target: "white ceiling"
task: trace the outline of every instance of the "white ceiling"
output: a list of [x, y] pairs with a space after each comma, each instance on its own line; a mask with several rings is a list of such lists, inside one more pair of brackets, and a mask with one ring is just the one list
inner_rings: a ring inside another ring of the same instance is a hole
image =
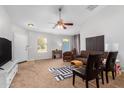
[[[93, 10], [89, 9], [91, 10], [86, 9], [89, 7], [85, 5], [68, 5], [64, 6], [50, 5], [7, 5], [9, 6], [4, 6], [9, 15], [13, 22], [15, 24], [19, 26], [29, 30], [36, 31], [44, 32], [56, 34], [71, 35], [78, 34], [79, 32], [79, 30], [82, 25], [86, 20], [93, 12], [94, 11], [100, 7], [100, 6], [97, 7]], [[62, 7], [62, 19], [66, 22], [72, 22], [75, 24], [72, 26], [66, 28], [68, 29], [64, 30], [61, 30], [57, 28], [55, 29], [53, 29], [54, 23], [56, 23], [58, 20], [58, 8], [59, 8]], [[26, 25], [30, 23], [34, 24], [35, 25], [31, 28]]]

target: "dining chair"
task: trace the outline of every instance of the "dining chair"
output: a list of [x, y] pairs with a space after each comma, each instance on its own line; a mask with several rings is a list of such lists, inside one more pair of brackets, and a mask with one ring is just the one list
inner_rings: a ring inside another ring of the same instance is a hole
[[99, 87], [99, 76], [100, 70], [99, 72], [101, 61], [101, 55], [95, 54], [97, 55], [89, 55], [87, 62], [87, 64], [85, 68], [81, 67], [83, 68], [74, 69], [73, 72], [73, 85], [75, 85], [75, 76], [78, 76], [84, 80], [85, 80], [86, 84], [86, 88], [90, 87], [88, 86], [88, 82], [91, 80], [96, 79], [96, 85], [98, 89]]
[[117, 56], [118, 52], [117, 51], [115, 52], [109, 52], [106, 62], [106, 63], [103, 67], [103, 71], [105, 71], [106, 81], [108, 84], [109, 82], [108, 77], [108, 73], [111, 72], [112, 74], [113, 81], [115, 78], [115, 72], [116, 74], [115, 67], [115, 63]]

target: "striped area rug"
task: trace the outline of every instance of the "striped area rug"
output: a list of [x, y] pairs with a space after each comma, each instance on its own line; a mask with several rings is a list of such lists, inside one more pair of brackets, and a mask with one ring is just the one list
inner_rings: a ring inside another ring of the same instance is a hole
[[55, 75], [55, 79], [58, 81], [63, 80], [67, 78], [72, 77], [73, 73], [72, 72], [72, 70], [76, 68], [73, 66], [63, 66], [65, 67], [55, 68], [49, 68], [48, 70]]

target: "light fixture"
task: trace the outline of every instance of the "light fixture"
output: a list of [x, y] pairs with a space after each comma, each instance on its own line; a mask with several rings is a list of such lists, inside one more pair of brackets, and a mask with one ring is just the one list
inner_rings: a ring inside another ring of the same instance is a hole
[[59, 29], [63, 29], [63, 27], [60, 23], [58, 26]]
[[27, 25], [29, 26], [27, 27], [33, 27], [35, 25], [31, 23]]

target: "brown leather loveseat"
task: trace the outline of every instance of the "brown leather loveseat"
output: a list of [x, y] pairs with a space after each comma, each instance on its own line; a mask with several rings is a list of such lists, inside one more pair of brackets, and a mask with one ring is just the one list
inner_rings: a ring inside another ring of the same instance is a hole
[[64, 63], [65, 61], [69, 62], [74, 59], [74, 56], [72, 51], [67, 51], [63, 53], [63, 59]]

